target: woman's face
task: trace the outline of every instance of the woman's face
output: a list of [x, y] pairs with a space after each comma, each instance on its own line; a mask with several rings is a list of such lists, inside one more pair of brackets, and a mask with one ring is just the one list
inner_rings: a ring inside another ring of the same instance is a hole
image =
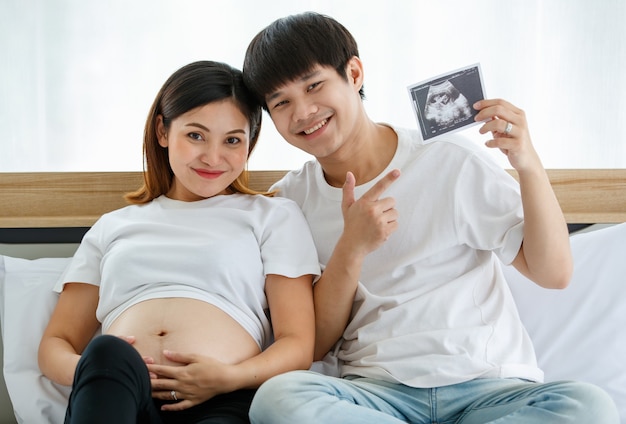
[[162, 115], [157, 118], [157, 133], [160, 146], [168, 148], [169, 162], [174, 174], [174, 179], [167, 196], [173, 199], [184, 201], [195, 201], [226, 193], [226, 188], [243, 172], [247, 160], [250, 134], [249, 122], [231, 99], [213, 102], [189, 111], [173, 120], [167, 130], [163, 124]]

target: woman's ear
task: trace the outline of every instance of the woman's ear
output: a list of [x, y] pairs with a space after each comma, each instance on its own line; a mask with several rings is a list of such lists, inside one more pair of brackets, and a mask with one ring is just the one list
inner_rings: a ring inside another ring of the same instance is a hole
[[167, 131], [164, 124], [162, 115], [158, 115], [156, 119], [156, 133], [159, 144], [161, 146], [165, 148], [168, 147], [167, 135]]
[[363, 65], [361, 61], [357, 56], [353, 56], [348, 62], [346, 68], [347, 76], [350, 83], [354, 85], [357, 91], [358, 91], [362, 88], [363, 84], [364, 75], [363, 70]]

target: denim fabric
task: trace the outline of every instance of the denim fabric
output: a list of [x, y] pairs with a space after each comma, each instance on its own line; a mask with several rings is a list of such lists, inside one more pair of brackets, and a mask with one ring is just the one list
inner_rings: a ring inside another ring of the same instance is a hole
[[603, 391], [589, 384], [567, 381], [541, 384], [515, 379], [478, 379], [450, 386], [422, 389], [368, 378], [352, 377], [340, 379], [306, 371], [292, 372], [275, 377], [263, 384], [254, 398], [250, 412], [252, 424], [313, 423], [333, 424], [370, 423], [478, 424], [489, 423], [585, 423], [620, 424], [614, 401]]

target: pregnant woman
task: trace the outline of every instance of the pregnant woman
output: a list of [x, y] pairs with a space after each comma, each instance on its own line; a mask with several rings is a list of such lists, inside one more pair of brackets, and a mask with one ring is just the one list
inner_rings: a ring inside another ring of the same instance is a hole
[[247, 423], [249, 406], [256, 388], [270, 377], [289, 370], [309, 368], [313, 357], [314, 323], [312, 280], [321, 271], [307, 224], [295, 202], [247, 189], [246, 162], [258, 139], [262, 112], [244, 87], [240, 71], [220, 62], [200, 61], [182, 67], [167, 80], [154, 100], [144, 131], [144, 185], [126, 197], [131, 205], [103, 215], [86, 234], [57, 287], [60, 298], [39, 346], [39, 365], [44, 374], [55, 382], [72, 387], [65, 423]]

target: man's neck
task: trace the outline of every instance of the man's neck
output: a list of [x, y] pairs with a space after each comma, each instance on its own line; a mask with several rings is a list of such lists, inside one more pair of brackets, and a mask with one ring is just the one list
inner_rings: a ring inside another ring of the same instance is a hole
[[352, 172], [356, 179], [356, 185], [361, 185], [370, 181], [378, 176], [390, 163], [397, 149], [397, 135], [390, 127], [369, 121], [350, 142], [345, 144], [341, 153], [327, 158], [318, 158], [324, 172], [325, 178], [329, 185], [336, 187], [343, 186], [347, 171]]

